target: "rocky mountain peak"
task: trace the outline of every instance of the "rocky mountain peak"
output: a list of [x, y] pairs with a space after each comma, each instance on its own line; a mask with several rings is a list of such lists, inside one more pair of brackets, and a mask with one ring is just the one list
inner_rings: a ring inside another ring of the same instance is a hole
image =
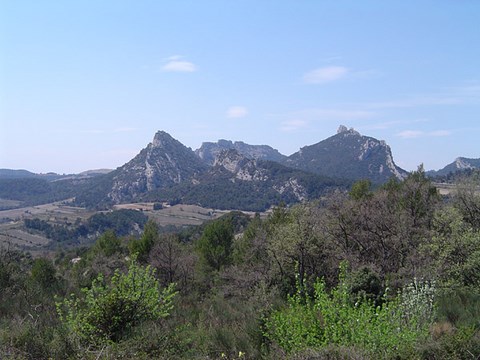
[[443, 168], [436, 171], [430, 171], [427, 173], [431, 176], [446, 176], [451, 173], [454, 173], [458, 171], [463, 171], [476, 169], [480, 169], [480, 159], [462, 157], [458, 157], [451, 163], [447, 165]]
[[215, 158], [213, 167], [221, 167], [223, 168], [232, 174], [234, 179], [249, 181], [260, 180], [265, 182], [268, 173], [257, 165], [257, 160], [248, 158], [234, 149], [228, 149], [220, 152], [220, 154]]
[[345, 126], [344, 125], [340, 125], [337, 131], [337, 135], [340, 134], [342, 134], [346, 136], [350, 135], [354, 135], [361, 136], [361, 134], [353, 128], [353, 127], [349, 129]]
[[167, 132], [163, 131], [157, 131], [151, 144], [152, 144], [153, 147], [158, 148], [164, 147], [168, 144], [170, 144], [173, 142], [178, 142], [180, 145], [180, 142], [179, 142], [169, 135]]
[[237, 173], [241, 169], [247, 164], [252, 161], [238, 152], [237, 150], [233, 149], [229, 149], [225, 150], [222, 150], [216, 157], [214, 161], [213, 166], [221, 166], [230, 172]]
[[237, 150], [237, 152], [250, 159], [261, 160], [267, 160], [280, 162], [284, 160], [286, 157], [273, 148], [267, 145], [253, 145], [247, 144], [241, 141], [236, 141], [234, 142], [222, 139], [215, 143], [211, 142], [204, 142], [200, 148], [195, 151], [196, 155], [206, 163], [210, 165], [213, 165], [216, 158], [222, 151], [232, 149]]
[[327, 188], [336, 184], [345, 184], [342, 179], [369, 179], [375, 183], [383, 183], [393, 176], [400, 178], [406, 173], [396, 166], [393, 160], [390, 148], [385, 142], [367, 136], [363, 136], [353, 129], [342, 125], [339, 129], [338, 133], [314, 145], [306, 146], [288, 158], [269, 146], [265, 145], [250, 145], [240, 141], [219, 140], [215, 143], [203, 143], [201, 148], [194, 152], [164, 131], [158, 131], [151, 141], [138, 155], [121, 167], [103, 176], [98, 183], [105, 202], [111, 204], [149, 199], [181, 198], [186, 201], [193, 201], [199, 203], [206, 197], [213, 201], [208, 207], [217, 201], [222, 188], [232, 199], [231, 192], [237, 192], [236, 204], [256, 205], [261, 207], [276, 201], [280, 198], [288, 202], [302, 201], [313, 196], [318, 196]]
[[358, 132], [352, 128], [348, 129], [345, 125], [340, 125], [336, 134], [316, 144], [304, 147], [299, 151], [288, 158], [285, 165], [322, 175], [334, 176], [339, 178], [356, 179], [366, 178], [375, 183], [383, 183], [393, 176], [400, 179], [406, 176], [406, 172], [395, 165], [391, 152], [390, 147], [384, 142], [368, 136], [363, 136]]
[[198, 174], [207, 170], [207, 167], [197, 158], [192, 150], [184, 145], [164, 131], [158, 131], [155, 135], [153, 141], [134, 158], [111, 174], [113, 184], [108, 196], [115, 203], [126, 201], [136, 197], [140, 194], [160, 188], [164, 188], [190, 180]]
[[219, 139], [217, 143], [220, 147], [227, 148], [227, 149], [234, 148], [234, 145], [232, 141], [231, 140]]
[[455, 164], [456, 168], [460, 170], [467, 169], [471, 169], [475, 168], [466, 158], [459, 157], [455, 159]]

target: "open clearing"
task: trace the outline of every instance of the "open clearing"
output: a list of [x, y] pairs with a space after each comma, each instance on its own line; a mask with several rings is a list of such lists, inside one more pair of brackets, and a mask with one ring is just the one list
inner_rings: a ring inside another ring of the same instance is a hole
[[94, 214], [94, 211], [89, 211], [84, 208], [70, 206], [65, 204], [64, 202], [57, 202], [46, 204], [0, 211], [0, 219], [9, 219], [15, 221], [19, 221], [28, 218], [38, 217], [46, 220], [53, 217], [71, 220], [75, 221], [78, 218], [85, 219]]
[[192, 225], [200, 225], [206, 221], [218, 218], [226, 212], [217, 211], [200, 207], [195, 205], [183, 205], [179, 204], [170, 207], [166, 207], [163, 209], [152, 211], [148, 211], [146, 214], [161, 226], [173, 225], [177, 226]]
[[0, 197], [0, 210], [6, 209], [10, 209], [15, 208], [21, 206], [22, 202], [17, 200], [1, 199]]
[[[143, 211], [145, 215], [154, 220], [158, 225], [163, 226], [173, 225], [175, 226], [196, 225], [200, 225], [206, 221], [215, 219], [234, 210], [220, 210], [208, 208], [204, 208], [197, 205], [191, 205], [179, 204], [172, 206], [164, 205], [164, 208], [157, 210], [153, 210], [154, 203], [130, 203], [128, 204], [123, 204], [115, 205], [113, 209], [127, 209]], [[241, 211], [253, 217], [255, 213], [253, 212]]]
[[[145, 215], [154, 220], [158, 225], [163, 226], [173, 225], [175, 226], [200, 225], [206, 221], [215, 219], [233, 210], [217, 210], [208, 208], [204, 208], [196, 205], [191, 205], [179, 204], [172, 206], [165, 205], [164, 208], [157, 210], [153, 210], [154, 203], [131, 203], [129, 204], [114, 205], [114, 210], [127, 209], [143, 211]], [[254, 212], [243, 212], [253, 217]]]
[[0, 246], [4, 246], [8, 245], [18, 249], [34, 252], [43, 248], [52, 241], [43, 236], [27, 232], [24, 226], [24, 219], [29, 219], [38, 218], [56, 224], [74, 223], [77, 219], [86, 220], [95, 212], [82, 208], [69, 206], [64, 201], [47, 204], [20, 208], [0, 211]]
[[[453, 193], [457, 190], [458, 185], [454, 184], [446, 183], [433, 183], [433, 184], [438, 190], [441, 195], [449, 195]], [[476, 194], [480, 194], [480, 187], [477, 186], [475, 192]]]
[[[38, 234], [32, 234], [26, 231], [24, 224], [24, 219], [30, 219], [37, 218], [47, 221], [52, 224], [67, 225], [73, 224], [80, 219], [80, 221], [84, 221], [97, 212], [83, 208], [70, 206], [63, 201], [47, 204], [0, 211], [0, 246], [4, 246], [8, 244], [18, 249], [29, 251], [33, 253], [42, 251], [52, 241]], [[172, 206], [165, 205], [163, 209], [153, 210], [153, 203], [132, 203], [130, 204], [122, 204], [114, 206], [114, 210], [127, 209], [141, 211], [150, 218], [154, 220], [159, 226], [174, 226], [178, 227], [196, 225], [200, 225], [206, 221], [213, 220], [233, 210], [218, 210], [206, 208], [195, 205], [188, 205], [180, 204]], [[243, 212], [253, 217], [254, 212]]]

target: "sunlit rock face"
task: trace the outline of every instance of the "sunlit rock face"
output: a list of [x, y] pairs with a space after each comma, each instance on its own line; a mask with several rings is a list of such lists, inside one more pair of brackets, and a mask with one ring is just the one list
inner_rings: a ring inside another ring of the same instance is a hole
[[399, 179], [403, 179], [408, 173], [397, 166], [394, 162], [391, 150], [385, 141], [378, 140], [374, 138], [362, 135], [357, 131], [352, 128], [349, 129], [345, 126], [341, 125], [338, 129], [336, 134], [316, 144], [303, 147], [296, 153], [287, 158], [284, 164], [288, 166], [319, 174], [338, 178], [359, 179], [368, 179], [375, 183], [383, 183], [387, 181], [392, 177]]
[[267, 160], [279, 162], [284, 160], [286, 157], [271, 147], [266, 145], [250, 145], [240, 141], [219, 140], [218, 142], [204, 142], [200, 148], [195, 151], [196, 155], [206, 163], [212, 165], [221, 152], [225, 150], [235, 150], [240, 154], [248, 158], [258, 160]]
[[197, 157], [191, 149], [186, 147], [178, 141], [173, 138], [166, 132], [160, 131], [155, 134], [153, 141], [134, 158], [124, 165], [116, 170], [113, 179], [113, 185], [108, 197], [115, 203], [126, 201], [136, 198], [140, 194], [160, 188], [163, 188], [186, 181], [191, 180], [197, 175], [206, 171], [208, 167]]

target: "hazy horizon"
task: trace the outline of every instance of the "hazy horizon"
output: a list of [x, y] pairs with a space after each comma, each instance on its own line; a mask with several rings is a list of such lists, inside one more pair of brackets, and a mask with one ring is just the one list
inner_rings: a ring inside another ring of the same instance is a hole
[[479, 30], [480, 2], [443, 0], [390, 2], [368, 1], [316, 2], [193, 1], [155, 2], [104, 1], [60, 2], [46, 0], [41, 2], [17, 1], [0, 3], [0, 168], [23, 169], [39, 173], [78, 173], [86, 170], [119, 167], [131, 159], [152, 140], [156, 131], [162, 130], [194, 150], [203, 142], [224, 139], [258, 145], [268, 145], [287, 155], [332, 136], [340, 124], [389, 143], [396, 164], [406, 170], [414, 170], [422, 162], [426, 170], [438, 170], [459, 157], [479, 158], [480, 70]]

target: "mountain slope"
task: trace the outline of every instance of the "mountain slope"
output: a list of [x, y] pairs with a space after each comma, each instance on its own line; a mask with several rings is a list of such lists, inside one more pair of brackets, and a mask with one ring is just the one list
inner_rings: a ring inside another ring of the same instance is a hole
[[216, 143], [210, 142], [204, 142], [200, 148], [195, 151], [196, 155], [206, 163], [210, 165], [213, 165], [215, 158], [223, 151], [233, 149], [237, 151], [248, 158], [253, 159], [267, 160], [279, 162], [283, 161], [287, 158], [275, 149], [267, 145], [250, 145], [240, 141], [233, 142], [228, 140], [220, 140]]
[[4, 169], [0, 169], [0, 180], [3, 179], [42, 179], [48, 181], [58, 180], [61, 179], [65, 179], [73, 175], [62, 175], [52, 172], [44, 174], [39, 174], [35, 173], [25, 170]]
[[390, 147], [384, 142], [371, 137], [361, 135], [353, 129], [348, 129], [344, 126], [340, 126], [336, 135], [330, 137], [316, 144], [303, 147], [297, 152], [288, 157], [284, 164], [291, 167], [323, 175], [339, 178], [343, 178], [356, 180], [361, 179], [368, 179], [375, 183], [385, 183], [389, 178], [394, 177], [401, 179], [405, 177], [407, 173], [396, 165], [393, 160]]
[[471, 169], [480, 169], [480, 159], [475, 159], [462, 157], [458, 157], [455, 161], [447, 165], [443, 168], [437, 171], [429, 171], [427, 174], [430, 176], [445, 176], [451, 173], [456, 173], [454, 172], [461, 171]]
[[[244, 153], [234, 149], [219, 150], [215, 145], [210, 151], [204, 151], [204, 160], [198, 155], [162, 130], [156, 133], [153, 140], [140, 153], [127, 163], [108, 174], [87, 178], [76, 177], [69, 180], [74, 188], [74, 196], [77, 205], [99, 208], [107, 208], [113, 204], [144, 201], [165, 201], [173, 203], [179, 202], [202, 205], [208, 207], [263, 210], [282, 201], [286, 203], [293, 203], [320, 197], [327, 191], [338, 186], [345, 188], [351, 181], [367, 178], [376, 183], [384, 182], [392, 176], [402, 177], [405, 173], [393, 163], [390, 148], [383, 142], [370, 137], [362, 136], [352, 129], [349, 130], [342, 126], [337, 134], [317, 144], [304, 147], [297, 153], [287, 158], [283, 157], [283, 164], [263, 159], [280, 153], [270, 147], [248, 145], [243, 143], [221, 142], [225, 147], [234, 146], [242, 148]], [[66, 180], [56, 182], [67, 184]], [[207, 159], [215, 154], [213, 160]], [[211, 164], [204, 162], [206, 158]], [[204, 150], [209, 146], [203, 146]]]
[[79, 204], [91, 207], [96, 205], [101, 207], [124, 202], [134, 202], [150, 191], [169, 187], [186, 181], [190, 181], [197, 175], [207, 171], [208, 167], [199, 159], [191, 149], [185, 146], [165, 132], [160, 131], [155, 134], [153, 141], [129, 162], [109, 173], [92, 179], [88, 187], [78, 194], [76, 201]]
[[16, 178], [14, 179], [25, 178], [33, 178], [37, 176], [36, 174], [26, 170], [22, 170], [4, 169], [0, 169], [0, 179], [11, 179]]
[[206, 207], [221, 209], [236, 209], [256, 211], [262, 211], [281, 202], [289, 204], [300, 202], [305, 200], [318, 198], [333, 188], [346, 188], [348, 183], [286, 167], [275, 162], [262, 160], [249, 159], [235, 150], [231, 149], [222, 151], [216, 158], [213, 165], [208, 172], [198, 176], [190, 183], [183, 183], [168, 189], [159, 189], [146, 195], [144, 200], [153, 201], [171, 201], [185, 203], [196, 204]]
[[130, 201], [136, 198], [140, 194], [151, 191], [158, 188], [164, 188], [190, 180], [199, 173], [205, 172], [207, 168], [195, 155], [193, 151], [185, 146], [165, 132], [160, 131], [155, 134], [154, 140], [134, 158], [123, 166], [114, 171], [111, 176], [113, 181], [112, 188], [108, 195], [111, 200], [116, 203], [124, 201]]

